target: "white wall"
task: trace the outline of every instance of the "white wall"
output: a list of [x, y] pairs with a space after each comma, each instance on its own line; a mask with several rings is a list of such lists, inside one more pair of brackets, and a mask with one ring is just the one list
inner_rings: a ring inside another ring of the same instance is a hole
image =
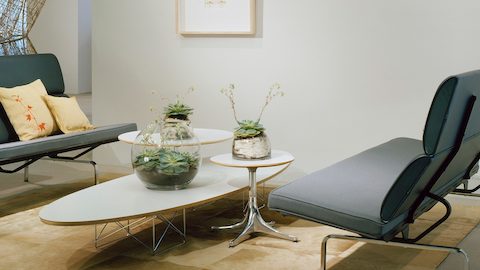
[[77, 51], [78, 59], [78, 92], [82, 93], [87, 92], [91, 92], [92, 86], [92, 78], [91, 43], [91, 0], [78, 0], [78, 53]]
[[[321, 1], [315, 0], [257, 0], [259, 34], [255, 37], [182, 37], [175, 33], [175, 1], [143, 0], [139, 1], [117, 0], [103, 0], [93, 2], [93, 107], [94, 121], [97, 125], [121, 122], [137, 122], [141, 128], [152, 118], [148, 107], [163, 105], [158, 97], [152, 97], [151, 90], [158, 90], [162, 96], [172, 98], [178, 93], [195, 84], [197, 91], [186, 100], [195, 108], [193, 126], [226, 129], [235, 127], [227, 99], [218, 92], [221, 87], [232, 82], [238, 85], [237, 101], [240, 118], [256, 118], [270, 83], [280, 82], [287, 96], [276, 100], [268, 107], [263, 119], [274, 148], [288, 150], [296, 156], [294, 171], [309, 172], [316, 170], [395, 137], [404, 136], [420, 138], [430, 102], [439, 83], [449, 75], [480, 68], [480, 37], [477, 33], [480, 22], [480, 0], [407, 0], [403, 1], [369, 0], [360, 1], [352, 0]], [[127, 164], [129, 160], [129, 147], [121, 143], [104, 147], [94, 155], [102, 163]], [[207, 152], [229, 152], [229, 144], [209, 146]]]
[[[30, 34], [30, 37], [38, 53], [53, 53], [58, 57], [64, 77], [66, 92], [70, 94], [76, 94], [91, 91], [91, 61], [87, 59], [91, 58], [89, 18], [88, 18], [90, 11], [88, 10], [91, 0], [47, 0]], [[82, 15], [81, 19], [78, 14]]]

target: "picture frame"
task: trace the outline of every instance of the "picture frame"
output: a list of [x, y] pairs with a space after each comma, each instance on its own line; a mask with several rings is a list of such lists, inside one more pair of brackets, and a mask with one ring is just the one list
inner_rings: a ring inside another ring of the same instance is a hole
[[256, 0], [176, 0], [176, 19], [177, 33], [187, 36], [190, 35], [254, 35], [256, 32]]

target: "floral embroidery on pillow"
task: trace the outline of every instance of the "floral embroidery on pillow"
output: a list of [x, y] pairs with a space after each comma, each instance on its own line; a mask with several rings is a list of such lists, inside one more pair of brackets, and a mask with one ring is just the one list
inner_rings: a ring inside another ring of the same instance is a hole
[[39, 133], [46, 130], [46, 123], [44, 122], [38, 123], [37, 119], [34, 114], [32, 110], [34, 108], [30, 105], [26, 104], [23, 103], [23, 99], [18, 95], [12, 95], [12, 96], [15, 100], [17, 102], [22, 106], [24, 107], [25, 111], [26, 121], [31, 122], [33, 121], [35, 126]]

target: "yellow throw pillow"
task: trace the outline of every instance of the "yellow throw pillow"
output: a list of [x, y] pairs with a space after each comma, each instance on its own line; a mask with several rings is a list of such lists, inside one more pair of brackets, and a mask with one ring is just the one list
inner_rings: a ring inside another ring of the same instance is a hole
[[77, 101], [75, 97], [68, 98], [66, 97], [62, 97], [44, 96], [43, 98], [50, 109], [60, 130], [65, 134], [75, 132], [93, 129], [94, 128], [90, 123], [88, 119], [79, 106]]
[[25, 141], [36, 138], [43, 137], [50, 135], [58, 130], [52, 115], [50, 111], [42, 99], [42, 96], [49, 95], [40, 79], [29, 84], [12, 88], [4, 88], [0, 87], [0, 101], [4, 108], [10, 121], [21, 141]]

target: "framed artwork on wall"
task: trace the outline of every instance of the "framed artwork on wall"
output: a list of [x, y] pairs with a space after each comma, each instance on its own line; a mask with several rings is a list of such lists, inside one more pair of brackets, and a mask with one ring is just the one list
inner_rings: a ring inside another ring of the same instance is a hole
[[182, 35], [254, 35], [256, 30], [255, 21], [256, 12], [255, 10], [256, 0], [176, 0], [176, 8], [177, 32]]

